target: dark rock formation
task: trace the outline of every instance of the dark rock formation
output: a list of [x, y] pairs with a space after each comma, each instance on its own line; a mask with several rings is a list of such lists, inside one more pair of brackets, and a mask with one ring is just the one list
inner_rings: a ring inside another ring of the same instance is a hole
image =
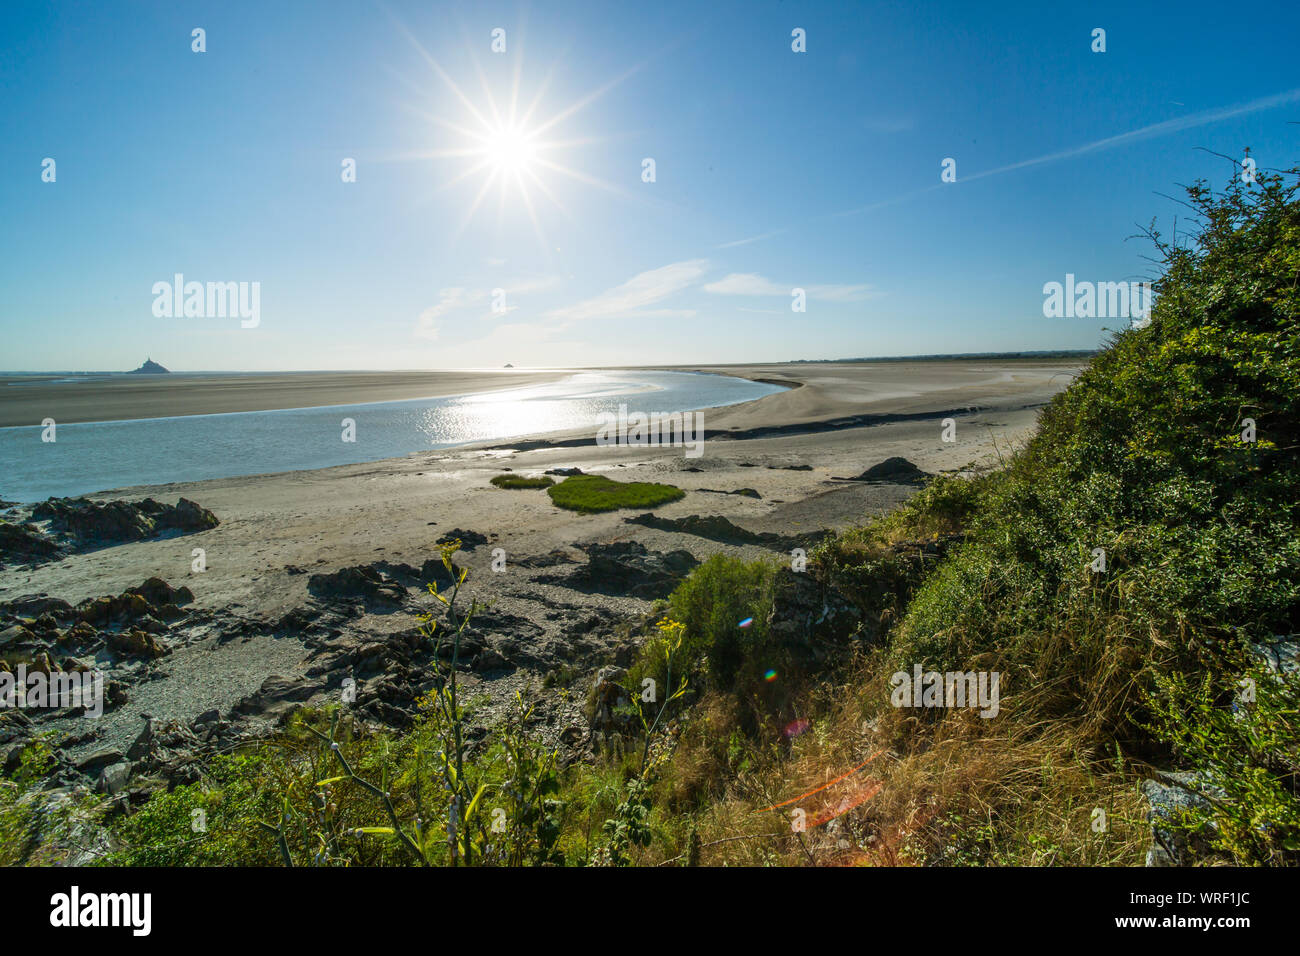
[[50, 498], [31, 509], [33, 519], [50, 521], [50, 530], [57, 536], [54, 543], [73, 550], [152, 538], [169, 531], [192, 533], [216, 527], [220, 522], [213, 513], [182, 497], [175, 506], [164, 505], [150, 498], [135, 503], [119, 500], [100, 503], [81, 498]]
[[126, 374], [168, 374], [169, 370], [161, 365], [152, 361], [151, 358], [147, 358], [144, 364]]
[[51, 559], [60, 553], [57, 544], [35, 530], [22, 525], [0, 522], [0, 567], [7, 563], [40, 563]]
[[840, 479], [877, 483], [910, 484], [922, 484], [930, 476], [907, 459], [899, 457], [891, 457], [850, 479]]
[[845, 643], [856, 634], [862, 613], [846, 595], [807, 572], [797, 573], [787, 567], [778, 571], [774, 582], [773, 603], [766, 622], [769, 638], [791, 651], [795, 658], [807, 666], [825, 660], [833, 645]]
[[558, 583], [568, 587], [587, 592], [633, 596], [648, 600], [667, 596], [676, 586], [699, 562], [688, 551], [680, 550], [664, 553], [650, 551], [641, 543], [628, 541], [603, 544], [578, 545], [588, 554], [588, 562], [564, 578], [538, 577], [539, 583]]
[[437, 544], [444, 545], [456, 540], [460, 541], [460, 550], [469, 551], [480, 545], [488, 544], [488, 537], [478, 532], [457, 528], [446, 533], [437, 539]]
[[652, 513], [645, 513], [634, 517], [624, 518], [626, 522], [660, 530], [685, 533], [728, 544], [752, 544], [780, 550], [788, 550], [794, 547], [809, 547], [822, 538], [826, 532], [818, 532], [806, 535], [786, 536], [768, 532], [753, 532], [739, 526], [722, 516], [708, 516], [692, 515], [681, 518], [664, 518]]
[[757, 499], [761, 499], [761, 495], [757, 490], [750, 488], [743, 488], [729, 491], [717, 489], [705, 488], [700, 488], [698, 491], [703, 492], [732, 495], [739, 495]]
[[368, 603], [381, 603], [399, 606], [407, 597], [406, 588], [375, 569], [367, 566], [344, 567], [333, 573], [311, 575], [308, 582], [308, 590], [312, 595], [327, 601], [341, 599], [361, 599]]

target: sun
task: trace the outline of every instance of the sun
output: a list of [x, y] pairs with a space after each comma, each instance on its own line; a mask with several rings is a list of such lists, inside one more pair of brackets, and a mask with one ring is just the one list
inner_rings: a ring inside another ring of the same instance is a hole
[[531, 171], [538, 154], [538, 146], [535, 135], [518, 125], [503, 125], [496, 128], [484, 137], [483, 154], [491, 167], [498, 172], [516, 176]]

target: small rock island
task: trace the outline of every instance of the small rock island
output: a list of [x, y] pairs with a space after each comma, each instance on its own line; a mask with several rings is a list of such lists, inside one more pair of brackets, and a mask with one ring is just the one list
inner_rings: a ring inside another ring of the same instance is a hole
[[169, 370], [161, 365], [152, 361], [151, 358], [147, 358], [144, 364], [128, 373], [129, 374], [168, 374]]

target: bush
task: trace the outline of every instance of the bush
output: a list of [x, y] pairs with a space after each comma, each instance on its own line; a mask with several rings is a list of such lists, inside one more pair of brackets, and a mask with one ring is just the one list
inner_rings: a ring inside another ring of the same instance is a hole
[[[742, 672], [748, 673], [766, 660], [767, 620], [771, 607], [775, 565], [769, 561], [746, 561], [724, 554], [714, 554], [694, 570], [668, 597], [668, 617], [684, 626], [681, 648], [676, 655], [674, 687], [668, 688], [663, 660], [665, 647], [662, 636], [651, 640], [642, 650], [640, 657], [630, 670], [629, 686], [639, 686], [641, 678], [650, 677], [671, 693], [679, 689], [680, 683], [695, 675], [706, 677], [709, 687], [727, 691], [734, 689]], [[754, 620], [746, 628], [739, 625], [748, 617]]]

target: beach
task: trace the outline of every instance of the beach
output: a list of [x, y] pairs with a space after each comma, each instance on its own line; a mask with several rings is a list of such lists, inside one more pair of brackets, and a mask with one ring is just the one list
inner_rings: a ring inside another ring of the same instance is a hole
[[0, 427], [36, 425], [48, 417], [61, 424], [313, 407], [408, 400], [543, 384], [563, 379], [567, 370], [503, 370], [294, 372], [286, 373], [205, 373], [70, 375], [0, 375]]
[[[49, 563], [0, 569], [0, 603], [40, 594], [75, 603], [121, 592], [154, 576], [194, 592], [188, 619], [172, 624], [164, 638], [169, 651], [145, 675], [134, 665], [112, 664], [128, 701], [97, 720], [93, 736], [70, 745], [74, 753], [109, 746], [125, 749], [141, 729], [141, 714], [185, 721], [211, 709], [240, 716], [246, 734], [283, 714], [276, 688], [293, 687], [293, 702], [328, 700], [345, 673], [354, 674], [357, 648], [410, 633], [433, 600], [407, 571], [437, 556], [439, 538], [449, 534], [468, 542], [455, 561], [470, 572], [463, 596], [485, 602], [481, 665], [468, 679], [495, 702], [560, 667], [582, 670], [626, 657], [628, 625], [651, 611], [651, 601], [614, 582], [607, 587], [577, 573], [618, 548], [644, 548], [650, 558], [684, 550], [696, 561], [721, 551], [749, 557], [775, 554], [788, 561], [785, 545], [721, 540], [674, 528], [671, 522], [693, 515], [724, 518], [745, 532], [786, 542], [859, 524], [895, 507], [916, 491], [917, 484], [851, 480], [889, 458], [902, 457], [927, 474], [992, 468], [1032, 434], [1040, 410], [1078, 372], [1078, 361], [956, 360], [949, 361], [700, 367], [700, 371], [781, 382], [791, 387], [763, 399], [701, 412], [707, 440], [699, 457], [687, 457], [682, 447], [597, 446], [592, 429], [472, 445], [326, 469], [120, 489], [91, 496], [92, 500], [191, 499], [217, 516], [220, 526], [196, 533], [133, 542], [77, 553]], [[543, 490], [499, 490], [488, 481], [504, 471], [533, 476], [560, 467], [625, 480], [671, 483], [686, 492], [682, 499], [654, 509], [660, 527], [628, 522], [638, 510], [585, 515], [556, 508]], [[332, 601], [311, 589], [312, 576], [368, 567], [406, 593], [397, 607]], [[497, 386], [504, 378], [432, 374], [391, 388]], [[580, 702], [555, 699], [540, 711], [556, 734], [581, 723]], [[201, 397], [179, 391], [171, 407], [231, 408], [246, 400], [200, 386]], [[380, 672], [372, 693], [396, 695]], [[361, 389], [369, 396], [385, 376], [373, 375]], [[195, 548], [204, 550], [205, 570], [193, 570]], [[167, 394], [163, 380], [136, 393]]]

